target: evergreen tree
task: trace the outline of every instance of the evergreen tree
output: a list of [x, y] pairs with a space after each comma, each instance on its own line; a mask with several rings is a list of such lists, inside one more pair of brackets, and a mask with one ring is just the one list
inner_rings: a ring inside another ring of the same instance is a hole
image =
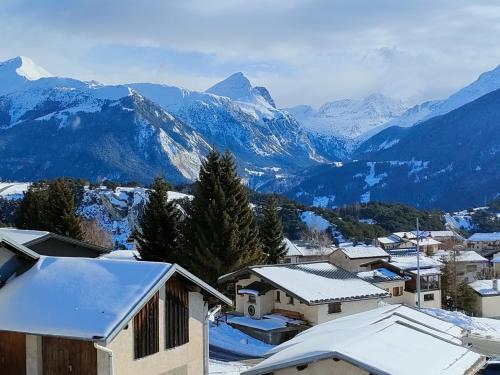
[[138, 249], [142, 260], [149, 261], [155, 261], [171, 263], [179, 263], [179, 259], [178, 254], [180, 238], [180, 230], [179, 226], [181, 215], [174, 202], [168, 200], [168, 192], [169, 186], [162, 177], [157, 177], [154, 181], [148, 195], [149, 200], [145, 207], [143, 216], [140, 221], [140, 228], [137, 232], [136, 238], [138, 243]]
[[457, 308], [464, 311], [470, 315], [474, 310], [474, 306], [477, 298], [474, 291], [469, 286], [465, 281], [464, 281], [459, 284], [457, 294]]
[[271, 195], [268, 198], [264, 209], [264, 213], [262, 223], [260, 227], [260, 235], [263, 253], [267, 258], [267, 263], [272, 264], [280, 263], [284, 258], [286, 256], [287, 250], [284, 240], [282, 224], [280, 219], [278, 216], [277, 206], [275, 197]]
[[47, 221], [46, 212], [48, 196], [47, 191], [48, 185], [44, 182], [39, 182], [30, 185], [21, 202], [16, 217], [15, 224], [17, 228], [23, 229], [44, 230], [48, 230], [49, 226]]
[[234, 161], [228, 152], [223, 157], [216, 151], [212, 151], [203, 163], [200, 170], [199, 179], [195, 187], [194, 196], [185, 225], [185, 248], [189, 253], [184, 254], [184, 262], [190, 270], [210, 283], [215, 284], [219, 276], [250, 264], [258, 263], [261, 259], [261, 250], [255, 217], [249, 204], [247, 192], [236, 174]]
[[74, 194], [72, 190], [72, 184], [67, 180], [60, 178], [55, 180], [49, 185], [47, 193], [47, 204], [45, 212], [47, 221], [47, 230], [51, 231], [51, 232], [81, 240], [83, 239], [83, 232], [81, 226], [81, 219], [76, 215], [76, 211]]

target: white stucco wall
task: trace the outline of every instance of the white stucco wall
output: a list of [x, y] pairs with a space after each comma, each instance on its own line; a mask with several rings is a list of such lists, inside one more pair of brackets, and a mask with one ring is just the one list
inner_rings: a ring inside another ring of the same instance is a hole
[[479, 316], [489, 318], [500, 318], [500, 296], [488, 296], [488, 297], [476, 295], [476, 312]]
[[[394, 304], [400, 304], [404, 303], [404, 293], [405, 281], [403, 280], [394, 280], [396, 281], [391, 281], [375, 283], [373, 284], [391, 293], [391, 297], [383, 299], [385, 303]], [[400, 296], [393, 296], [394, 288], [398, 287], [402, 288], [403, 292]]]
[[43, 371], [42, 344], [42, 337], [33, 335], [26, 335], [26, 371], [27, 375], [42, 375]]
[[[421, 307], [426, 308], [441, 308], [441, 290], [435, 290], [431, 291], [421, 291]], [[418, 296], [417, 293], [412, 293], [405, 290], [403, 297], [404, 304], [411, 307], [416, 307], [417, 305]], [[423, 296], [427, 294], [434, 294], [434, 301], [425, 301]]]
[[[114, 373], [117, 375], [180, 375], [184, 374], [203, 375], [203, 338], [204, 302], [201, 294], [193, 292], [189, 292], [189, 343], [176, 348], [165, 350], [165, 287], [160, 288], [159, 318], [159, 337], [160, 349], [158, 353], [139, 359], [134, 359], [133, 318], [129, 323], [128, 328], [121, 331], [107, 347], [113, 351], [113, 361]], [[98, 368], [103, 368], [102, 364], [98, 364]], [[98, 356], [98, 360], [102, 360], [102, 356]]]
[[330, 255], [329, 260], [332, 263], [351, 272], [358, 272], [365, 271], [368, 269], [360, 266], [373, 261], [384, 259], [388, 259], [388, 257], [379, 257], [363, 258], [351, 259], [345, 255], [343, 251], [337, 250]]

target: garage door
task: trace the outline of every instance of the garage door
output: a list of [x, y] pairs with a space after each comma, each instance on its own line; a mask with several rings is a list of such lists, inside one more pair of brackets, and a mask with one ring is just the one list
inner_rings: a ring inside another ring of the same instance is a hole
[[47, 337], [43, 337], [43, 375], [97, 375], [97, 352], [92, 342]]

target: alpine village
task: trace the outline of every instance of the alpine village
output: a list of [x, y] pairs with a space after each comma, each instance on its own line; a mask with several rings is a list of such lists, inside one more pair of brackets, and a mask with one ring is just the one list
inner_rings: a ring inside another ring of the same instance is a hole
[[0, 3], [0, 281], [0, 375], [447, 375], [500, 374], [500, 54], [500, 4], [489, 1], [315, 1], [117, 1], [6, 0]]

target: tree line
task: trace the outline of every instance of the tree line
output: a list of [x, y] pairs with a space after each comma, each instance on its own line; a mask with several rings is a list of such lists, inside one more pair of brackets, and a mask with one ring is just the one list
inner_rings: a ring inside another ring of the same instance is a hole
[[[142, 260], [174, 263], [178, 263], [209, 283], [215, 284], [220, 275], [251, 265], [262, 263], [277, 263], [283, 260], [287, 250], [284, 244], [283, 226], [278, 214], [276, 196], [268, 195], [263, 207], [262, 218], [258, 222], [253, 208], [250, 203], [248, 190], [237, 175], [235, 161], [230, 152], [220, 153], [214, 150], [206, 157], [201, 166], [198, 179], [193, 187], [193, 199], [182, 207], [175, 201], [168, 199], [169, 183], [161, 177], [156, 178], [148, 191], [148, 199], [134, 236]], [[15, 223], [18, 228], [44, 230], [81, 240], [102, 237], [95, 226], [83, 221], [76, 213], [76, 203], [83, 194], [84, 184], [70, 179], [59, 178], [52, 181], [41, 181], [31, 185], [20, 205]]]

